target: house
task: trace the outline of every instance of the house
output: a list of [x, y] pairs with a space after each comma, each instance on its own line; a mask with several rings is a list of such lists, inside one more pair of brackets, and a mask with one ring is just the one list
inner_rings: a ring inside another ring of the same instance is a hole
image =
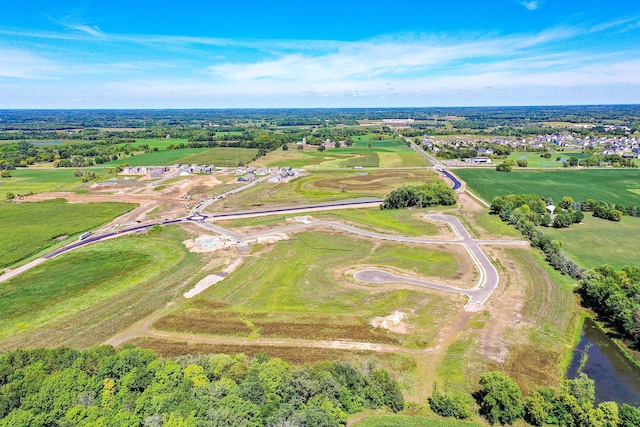
[[255, 175], [252, 173], [248, 173], [242, 176], [237, 179], [238, 182], [251, 182], [255, 180]]
[[487, 157], [475, 157], [472, 159], [473, 163], [491, 163], [491, 159]]

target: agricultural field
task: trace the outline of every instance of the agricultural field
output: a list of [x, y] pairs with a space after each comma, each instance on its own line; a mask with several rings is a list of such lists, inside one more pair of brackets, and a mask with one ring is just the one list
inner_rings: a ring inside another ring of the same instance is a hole
[[489, 203], [496, 197], [511, 194], [520, 194], [531, 193], [538, 194], [543, 197], [552, 197], [554, 201], [559, 202], [563, 196], [570, 196], [579, 201], [589, 198], [625, 205], [635, 205], [640, 206], [640, 169], [578, 169], [550, 171], [529, 171], [519, 170], [508, 173], [495, 171], [494, 169], [469, 168], [465, 169], [455, 169], [455, 173], [462, 179], [473, 192]]
[[541, 229], [545, 234], [562, 242], [563, 249], [575, 263], [586, 268], [593, 268], [603, 265], [610, 265], [616, 270], [626, 266], [638, 266], [638, 253], [640, 253], [640, 242], [635, 238], [629, 236], [637, 236], [640, 232], [640, 218], [624, 216], [620, 222], [615, 222], [593, 217], [590, 213], [586, 213], [583, 222], [565, 229], [547, 228]]
[[289, 150], [276, 149], [263, 158], [257, 160], [254, 164], [260, 166], [289, 166], [308, 169], [319, 168], [352, 168], [356, 167], [371, 168], [396, 168], [425, 167], [429, 164], [398, 138], [390, 140], [374, 140], [371, 135], [354, 137], [354, 144], [350, 147], [335, 148], [318, 151], [317, 147], [305, 146], [304, 150], [298, 150], [294, 144], [290, 144]]
[[234, 167], [241, 163], [245, 164], [252, 161], [257, 152], [257, 149], [251, 149], [231, 147], [216, 147], [214, 148], [191, 148], [172, 150], [165, 150], [135, 155], [137, 156], [123, 158], [102, 164], [101, 166], [111, 167], [122, 164], [127, 163], [132, 166], [159, 166], [172, 165], [177, 163], [182, 164], [213, 164], [217, 166]]
[[24, 195], [32, 193], [37, 193], [53, 191], [86, 191], [90, 184], [82, 183], [80, 178], [74, 176], [75, 169], [67, 168], [63, 169], [59, 168], [21, 168], [11, 171], [11, 178], [0, 178], [0, 198], [4, 199], [7, 193], [12, 193], [16, 195]]
[[[154, 324], [155, 329], [228, 336], [302, 339], [349, 340], [399, 345], [411, 348], [425, 347], [433, 340], [440, 327], [458, 311], [465, 298], [399, 285], [380, 286], [359, 284], [348, 277], [359, 266], [384, 265], [392, 270], [421, 277], [452, 281], [470, 266], [471, 260], [463, 255], [456, 255], [442, 248], [414, 248], [391, 244], [378, 245], [368, 240], [338, 233], [324, 232], [303, 232], [295, 235], [293, 240], [283, 241], [246, 259], [244, 265], [226, 280], [211, 288]], [[395, 311], [410, 313], [403, 331], [392, 332], [369, 325], [371, 318], [388, 316]]]
[[[508, 157], [515, 161], [522, 160], [527, 160], [528, 164], [527, 168], [531, 169], [534, 168], [541, 168], [545, 169], [552, 168], [564, 168], [563, 163], [559, 160], [563, 158], [575, 157], [579, 159], [588, 158], [594, 155], [585, 153], [580, 152], [561, 151], [557, 152], [550, 152], [551, 156], [549, 159], [541, 157], [542, 153], [534, 152], [512, 152]], [[496, 159], [495, 163], [499, 163], [500, 161]]]
[[0, 202], [0, 223], [11, 228], [11, 232], [0, 233], [0, 268], [9, 266], [51, 247], [64, 244], [74, 240], [83, 232], [94, 229], [135, 208], [136, 204], [111, 202], [105, 203], [91, 203], [71, 204], [62, 199], [49, 200], [51, 201], [22, 203]]
[[430, 170], [416, 169], [414, 170], [400, 170], [386, 171], [380, 170], [356, 171], [308, 171], [302, 176], [287, 183], [261, 183], [243, 192], [229, 197], [208, 207], [209, 212], [225, 210], [238, 210], [249, 209], [265, 205], [274, 206], [305, 204], [370, 196], [383, 197], [397, 187], [410, 184], [429, 183], [440, 179], [436, 173]]
[[86, 246], [55, 258], [3, 283], [0, 287], [0, 309], [3, 314], [0, 324], [0, 349], [6, 349], [21, 346], [43, 346], [70, 345], [74, 347], [86, 347], [99, 344], [122, 328], [131, 324], [165, 304], [168, 298], [183, 286], [189, 285], [191, 275], [201, 267], [204, 259], [200, 254], [190, 253], [181, 242], [188, 234], [179, 227], [171, 227], [149, 236], [127, 236]]

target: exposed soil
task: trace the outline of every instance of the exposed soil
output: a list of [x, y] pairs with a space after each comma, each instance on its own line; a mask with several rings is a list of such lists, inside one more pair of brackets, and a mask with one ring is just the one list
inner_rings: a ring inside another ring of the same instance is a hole
[[[485, 358], [500, 363], [504, 363], [507, 357], [509, 344], [506, 339], [507, 334], [512, 330], [524, 325], [526, 321], [522, 313], [526, 296], [523, 278], [516, 278], [512, 276], [519, 273], [516, 265], [501, 253], [500, 260], [509, 263], [505, 267], [508, 272], [500, 271], [500, 283], [494, 294], [485, 308], [489, 315], [484, 326], [480, 331], [479, 342], [480, 351]], [[484, 248], [488, 256], [495, 257], [496, 253], [489, 248]]]

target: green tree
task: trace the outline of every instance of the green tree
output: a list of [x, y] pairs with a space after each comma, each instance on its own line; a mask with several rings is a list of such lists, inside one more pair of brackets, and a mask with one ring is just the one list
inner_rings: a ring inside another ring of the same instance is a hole
[[439, 392], [437, 388], [437, 384], [434, 381], [432, 395], [428, 400], [431, 409], [438, 415], [446, 417], [454, 417], [458, 419], [465, 419], [471, 417], [471, 412], [469, 408], [469, 398], [466, 397], [460, 394], [453, 394], [449, 395]]
[[572, 208], [573, 204], [574, 204], [574, 200], [573, 198], [568, 196], [564, 196], [560, 204], [560, 205], [562, 209], [567, 209]]
[[631, 406], [626, 404], [622, 404], [619, 409], [619, 427], [635, 427], [640, 426], [640, 409]]
[[492, 371], [482, 375], [479, 382], [483, 389], [479, 392], [481, 409], [480, 412], [491, 424], [499, 423], [503, 425], [508, 425], [512, 424], [519, 418], [523, 416], [524, 412], [522, 401], [522, 395], [521, 391], [515, 382], [509, 376], [497, 371]]
[[573, 217], [567, 214], [562, 213], [558, 213], [555, 217], [553, 221], [553, 227], [556, 228], [566, 228], [570, 226], [573, 222]]
[[4, 170], [0, 171], [0, 177], [3, 178], [11, 178], [11, 176], [12, 176], [10, 171], [6, 169], [2, 169]]
[[509, 164], [505, 162], [502, 163], [496, 166], [496, 171], [503, 172], [511, 172], [513, 167]]

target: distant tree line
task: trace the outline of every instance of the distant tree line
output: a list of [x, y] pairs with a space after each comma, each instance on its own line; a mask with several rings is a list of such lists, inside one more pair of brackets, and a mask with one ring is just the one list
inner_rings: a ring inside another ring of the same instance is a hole
[[214, 426], [338, 426], [346, 424], [347, 415], [368, 409], [383, 408], [396, 412], [404, 409], [404, 401], [398, 385], [387, 372], [370, 366], [360, 369], [343, 362], [327, 362], [304, 368], [296, 368], [281, 360], [259, 354], [253, 357], [220, 355], [180, 356], [174, 361], [158, 358], [153, 352], [135, 347], [127, 347], [117, 352], [109, 345], [81, 351], [66, 348], [21, 350], [0, 354], [0, 426], [128, 426], [201, 427]]
[[440, 181], [429, 184], [417, 185], [411, 185], [400, 187], [392, 191], [384, 200], [380, 208], [383, 209], [399, 209], [415, 207], [420, 208], [439, 205], [448, 206], [455, 205], [456, 201], [456, 196], [453, 190]]
[[512, 425], [520, 419], [533, 426], [550, 425], [584, 427], [637, 427], [640, 423], [640, 409], [624, 404], [620, 406], [615, 402], [605, 402], [595, 405], [595, 386], [593, 381], [583, 374], [574, 379], [565, 379], [560, 387], [544, 387], [531, 391], [524, 398], [518, 385], [506, 374], [496, 371], [492, 371], [481, 375], [479, 383], [482, 388], [472, 396], [462, 393], [449, 394], [440, 392], [435, 384], [433, 393], [429, 400], [430, 407], [438, 415], [463, 419], [471, 416], [470, 405], [475, 401], [479, 406], [479, 413], [491, 424]]

